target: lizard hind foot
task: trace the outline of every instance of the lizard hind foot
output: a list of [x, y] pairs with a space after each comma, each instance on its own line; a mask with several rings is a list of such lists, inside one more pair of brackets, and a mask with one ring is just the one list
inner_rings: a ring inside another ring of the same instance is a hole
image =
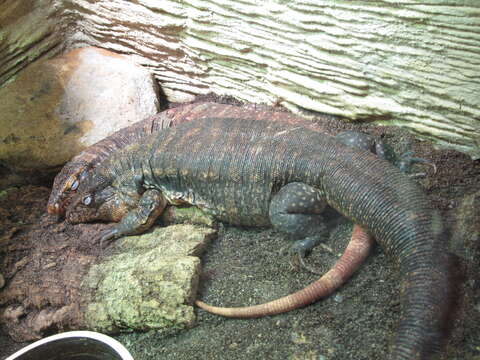
[[[324, 272], [315, 268], [310, 265], [306, 262], [306, 256], [302, 256], [302, 254], [297, 252], [298, 253], [292, 253], [293, 257], [292, 256], [292, 261], [289, 263], [294, 267], [295, 267], [295, 263], [300, 265], [300, 267], [309, 272], [313, 274], [320, 275]], [[336, 256], [331, 248], [326, 245], [321, 243], [317, 245], [317, 247], [332, 255], [336, 257]]]
[[295, 241], [285, 252], [285, 247], [283, 253], [287, 252], [290, 257], [290, 265], [294, 268], [300, 267], [305, 270], [311, 273], [319, 275], [323, 273], [322, 271], [318, 270], [307, 264], [306, 259], [307, 256], [311, 251], [314, 247], [319, 247], [329, 253], [333, 255], [333, 250], [329, 247], [322, 243], [321, 244], [322, 239], [318, 236], [312, 236], [299, 240]]

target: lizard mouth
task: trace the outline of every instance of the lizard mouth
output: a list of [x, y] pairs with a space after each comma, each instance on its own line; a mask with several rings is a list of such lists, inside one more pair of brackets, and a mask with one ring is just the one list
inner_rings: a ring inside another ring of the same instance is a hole
[[[51, 215], [57, 215], [60, 217], [64, 217], [66, 210], [70, 205], [73, 196], [78, 187], [79, 182], [77, 178], [71, 178], [66, 181], [62, 187], [62, 190], [58, 194], [52, 193], [47, 205], [47, 213]], [[73, 186], [74, 183], [77, 186]], [[55, 189], [55, 182], [54, 187]]]
[[82, 202], [83, 196], [76, 195], [78, 196], [71, 197], [66, 201], [63, 202], [64, 206], [62, 211], [66, 221], [70, 223], [75, 224], [82, 222], [82, 219], [87, 215], [84, 213], [88, 212], [91, 213], [93, 209], [85, 206]]
[[59, 220], [63, 218], [72, 201], [72, 197], [69, 193], [70, 196], [63, 196], [58, 200], [54, 202], [47, 205], [47, 213], [51, 215], [57, 215]]
[[61, 208], [59, 203], [57, 202], [53, 204], [48, 204], [47, 206], [47, 210], [48, 214], [53, 215], [59, 215], [64, 209]]
[[[86, 179], [88, 172], [86, 166], [82, 163], [74, 163], [76, 162], [66, 165], [54, 180], [53, 189], [47, 204], [47, 214], [56, 215], [63, 217], [71, 202], [72, 198], [79, 188], [83, 180]], [[80, 167], [80, 169], [76, 168]]]

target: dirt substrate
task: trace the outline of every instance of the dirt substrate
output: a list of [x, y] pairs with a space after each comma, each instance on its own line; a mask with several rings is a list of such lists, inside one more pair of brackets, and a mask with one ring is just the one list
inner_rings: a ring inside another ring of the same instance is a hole
[[[199, 311], [197, 324], [194, 328], [177, 332], [124, 334], [117, 337], [130, 351], [136, 360], [159, 359], [368, 359], [385, 359], [399, 318], [400, 281], [396, 269], [378, 246], [355, 276], [331, 297], [300, 310], [268, 318], [245, 320], [226, 319]], [[349, 128], [370, 132], [394, 144], [400, 150], [410, 143], [417, 156], [432, 160], [439, 168], [435, 175], [429, 167], [425, 178], [418, 180], [433, 202], [442, 212], [452, 232], [450, 248], [456, 253], [463, 280], [459, 277], [459, 303], [444, 359], [480, 360], [480, 276], [478, 260], [480, 255], [479, 239], [480, 229], [480, 164], [457, 152], [435, 150], [427, 143], [420, 143], [399, 129], [349, 125], [330, 119], [328, 126], [338, 130]], [[199, 297], [212, 304], [239, 305], [258, 303], [281, 296], [301, 288], [313, 281], [317, 276], [292, 267], [287, 256], [280, 253], [289, 242], [281, 235], [271, 230], [240, 229], [226, 226], [221, 227], [219, 238], [213, 242], [203, 258], [204, 268]], [[22, 250], [39, 241], [49, 244], [73, 241], [77, 244], [82, 243], [82, 234], [89, 236], [79, 248], [83, 253], [98, 256], [98, 245], [91, 242], [91, 231], [104, 225], [75, 225], [56, 224], [44, 211], [49, 192], [49, 187], [24, 186], [0, 192], [0, 269], [8, 275], [13, 263], [21, 258]], [[331, 214], [332, 229], [325, 243], [332, 251], [316, 247], [307, 262], [325, 272], [333, 263], [346, 244], [351, 225]], [[0, 359], [4, 358], [26, 344], [15, 343], [3, 333], [0, 337]], [[83, 227], [89, 227], [90, 231], [82, 232]], [[12, 251], [17, 254], [17, 258], [10, 256]]]

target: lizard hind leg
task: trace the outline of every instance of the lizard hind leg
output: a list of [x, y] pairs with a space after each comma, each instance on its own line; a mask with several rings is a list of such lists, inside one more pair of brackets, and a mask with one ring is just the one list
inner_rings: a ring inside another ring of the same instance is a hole
[[[239, 318], [251, 318], [275, 315], [297, 309], [317, 301], [329, 295], [345, 283], [366, 259], [374, 242], [373, 238], [359, 226], [355, 224], [351, 239], [343, 254], [336, 262], [330, 270], [313, 283], [302, 289], [289, 295], [258, 305], [239, 307], [220, 307], [207, 304], [199, 300], [194, 301], [197, 306], [208, 312], [226, 317]], [[321, 239], [326, 228], [321, 214], [326, 206], [319, 191], [312, 187], [302, 183], [290, 183], [282, 187], [272, 199], [269, 210], [270, 219], [274, 227], [299, 239], [294, 245], [300, 254], [304, 254]]]
[[293, 237], [296, 241], [290, 248], [290, 252], [297, 257], [302, 267], [311, 272], [319, 273], [307, 265], [304, 260], [307, 253], [322, 241], [326, 232], [326, 227], [325, 222], [321, 214], [325, 208], [326, 204], [317, 188], [298, 182], [293, 182], [282, 187], [277, 194], [275, 194], [271, 201], [269, 211], [270, 220], [274, 228]]

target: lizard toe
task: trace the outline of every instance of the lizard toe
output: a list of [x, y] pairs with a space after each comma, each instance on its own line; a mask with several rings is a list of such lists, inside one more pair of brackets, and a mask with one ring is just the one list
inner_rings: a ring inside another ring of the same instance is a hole
[[[118, 237], [118, 230], [114, 228], [113, 229], [109, 229], [101, 233], [99, 237], [100, 248], [103, 250], [110, 242]], [[106, 245], [103, 244], [107, 243], [106, 244]]]
[[326, 245], [321, 243], [321, 237], [317, 236], [312, 236], [296, 241], [289, 247], [288, 252], [290, 256], [290, 263], [292, 267], [297, 268], [299, 267], [311, 273], [316, 274], [323, 274], [323, 272], [312, 267], [306, 262], [306, 258], [313, 248], [318, 246], [323, 250], [333, 255], [334, 253], [332, 249]]

